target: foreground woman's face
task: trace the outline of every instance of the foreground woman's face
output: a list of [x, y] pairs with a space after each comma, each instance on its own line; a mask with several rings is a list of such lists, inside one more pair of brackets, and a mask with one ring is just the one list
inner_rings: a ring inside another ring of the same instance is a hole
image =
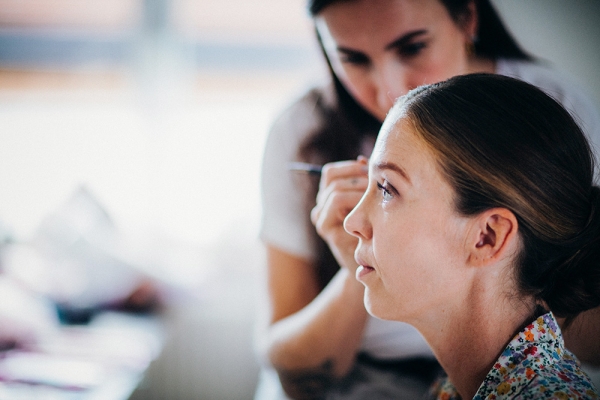
[[345, 229], [360, 239], [356, 252], [356, 260], [361, 266], [357, 271], [357, 277], [365, 286], [365, 305], [370, 313], [381, 318], [411, 322], [419, 318], [426, 318], [430, 310], [440, 311], [450, 306], [449, 300], [461, 289], [461, 275], [467, 255], [465, 240], [470, 219], [457, 214], [453, 204], [453, 191], [440, 172], [433, 154], [415, 133], [409, 120], [404, 116], [391, 127], [387, 120], [379, 135], [369, 166], [369, 185], [361, 201], [345, 220]]
[[394, 100], [417, 86], [441, 81], [468, 71], [468, 59], [465, 45], [473, 34], [474, 25], [466, 25], [463, 30], [452, 20], [447, 10], [439, 0], [356, 0], [337, 2], [325, 8], [316, 19], [317, 27], [334, 72], [357, 101], [374, 116], [382, 121], [393, 104]]

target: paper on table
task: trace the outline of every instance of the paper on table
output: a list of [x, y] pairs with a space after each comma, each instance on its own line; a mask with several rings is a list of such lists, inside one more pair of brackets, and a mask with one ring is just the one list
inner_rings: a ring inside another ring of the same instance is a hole
[[0, 361], [0, 381], [52, 386], [67, 390], [83, 390], [92, 388], [101, 384], [106, 378], [106, 369], [101, 365], [93, 362], [47, 355], [38, 353], [16, 352], [7, 352]]

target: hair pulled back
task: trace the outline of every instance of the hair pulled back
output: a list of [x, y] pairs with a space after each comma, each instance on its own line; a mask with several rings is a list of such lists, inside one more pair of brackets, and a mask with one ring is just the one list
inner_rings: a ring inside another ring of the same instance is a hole
[[511, 210], [517, 218], [522, 245], [516, 261], [515, 277], [521, 292], [532, 295], [544, 302], [557, 316], [571, 319], [581, 312], [600, 305], [600, 188], [593, 185], [594, 169], [594, 156], [584, 135], [569, 113], [556, 101], [534, 86], [512, 78], [490, 74], [477, 74], [455, 77], [443, 82], [415, 89], [396, 104], [415, 126], [415, 130], [429, 146], [437, 157], [442, 171], [456, 192], [456, 209], [464, 215], [475, 215], [490, 208], [501, 207]]
[[[315, 130], [301, 146], [298, 153], [300, 159], [316, 163], [324, 163], [342, 160], [354, 159], [361, 154], [361, 143], [367, 138], [376, 136], [382, 123], [364, 109], [350, 94], [335, 74], [326, 55], [317, 32], [316, 33], [325, 61], [328, 66], [332, 82], [331, 93], [314, 93], [315, 109], [321, 121], [319, 128]], [[530, 56], [522, 50], [505, 27], [489, 0], [440, 0], [455, 23], [460, 27], [470, 15], [470, 5], [475, 1], [477, 13], [478, 27], [477, 37], [474, 42], [476, 55], [493, 59], [501, 58], [531, 60]], [[327, 244], [314, 232], [314, 240], [317, 246], [317, 269], [320, 275], [321, 286], [324, 287], [337, 271], [339, 267]], [[308, 0], [307, 6], [310, 14], [314, 17], [318, 16], [323, 10], [334, 3], [355, 1], [353, 0]], [[311, 193], [307, 193], [307, 203], [311, 209], [318, 190], [318, 181], [314, 180]]]

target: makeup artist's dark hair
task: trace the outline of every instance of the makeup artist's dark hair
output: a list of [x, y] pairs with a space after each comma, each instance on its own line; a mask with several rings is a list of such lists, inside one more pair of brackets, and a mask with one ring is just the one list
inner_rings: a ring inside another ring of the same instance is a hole
[[[326, 100], [326, 96], [314, 94], [315, 108], [321, 115], [321, 125], [300, 148], [299, 155], [302, 160], [322, 163], [341, 160], [354, 159], [360, 154], [360, 145], [366, 137], [375, 137], [381, 126], [381, 122], [364, 109], [349, 93], [334, 73], [317, 32], [317, 38], [332, 79], [333, 102]], [[530, 56], [522, 50], [505, 27], [489, 0], [440, 0], [456, 24], [460, 27], [469, 16], [470, 10], [469, 6], [475, 1], [478, 21], [478, 33], [475, 42], [475, 54], [492, 59], [502, 58], [524, 60], [533, 60]], [[323, 280], [324, 285], [339, 268], [327, 245], [317, 236], [316, 241], [319, 247], [318, 252], [320, 254], [319, 271], [324, 271]], [[326, 8], [334, 3], [349, 2], [354, 0], [308, 0], [308, 10], [312, 17], [316, 17]], [[314, 200], [318, 187], [318, 183], [315, 179], [310, 199]]]
[[571, 116], [559, 103], [534, 86], [516, 79], [492, 74], [475, 74], [455, 77], [443, 82], [415, 89], [398, 101], [394, 108], [402, 107], [403, 115], [414, 124], [416, 134], [428, 145], [437, 159], [443, 173], [455, 191], [455, 206], [462, 215], [474, 215], [495, 207], [507, 208], [517, 217], [522, 247], [516, 259], [515, 277], [521, 293], [529, 294], [544, 302], [556, 315], [571, 320], [579, 313], [600, 305], [600, 188], [594, 185], [594, 156], [585, 136]]
[[[505, 27], [498, 14], [492, 5], [489, 0], [439, 0], [447, 10], [451, 17], [458, 26], [462, 26], [463, 22], [468, 19], [470, 11], [469, 6], [475, 1], [478, 24], [478, 28], [477, 37], [475, 41], [475, 54], [492, 59], [502, 58], [531, 60], [530, 56], [522, 50], [516, 41]], [[327, 7], [335, 3], [345, 2], [349, 2], [354, 0], [308, 0], [308, 9], [311, 16], [315, 17], [319, 14]]]

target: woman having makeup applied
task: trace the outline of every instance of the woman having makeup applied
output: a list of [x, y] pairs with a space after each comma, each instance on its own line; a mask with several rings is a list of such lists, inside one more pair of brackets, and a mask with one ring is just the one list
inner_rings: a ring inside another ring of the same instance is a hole
[[413, 90], [399, 100], [385, 119], [369, 163], [369, 183], [364, 196], [345, 220], [345, 230], [359, 240], [354, 257], [359, 265], [355, 276], [365, 287], [364, 303], [369, 313], [377, 317], [410, 323], [424, 336], [448, 376], [432, 389], [436, 399], [598, 399], [598, 393], [572, 353], [565, 348], [557, 317], [564, 318], [567, 327], [580, 313], [600, 306], [600, 187], [594, 185], [594, 157], [585, 136], [567, 111], [544, 92], [522, 81], [493, 74], [471, 74]]
[[[285, 398], [324, 398], [415, 399], [425, 392], [440, 370], [429, 347], [417, 330], [405, 323], [384, 321], [369, 316], [363, 305], [364, 287], [353, 278], [357, 267], [353, 254], [358, 240], [344, 231], [342, 221], [358, 202], [367, 187], [367, 161], [382, 122], [395, 99], [419, 85], [438, 82], [456, 75], [478, 72], [486, 72], [512, 76], [525, 80], [549, 92], [569, 110], [576, 113], [583, 129], [600, 148], [600, 119], [591, 102], [577, 89], [555, 72], [537, 63], [517, 46], [488, 0], [310, 0], [308, 5], [331, 77], [331, 83], [311, 90], [286, 110], [274, 124], [265, 149], [262, 182], [263, 214], [261, 237], [267, 249], [267, 275], [268, 301], [265, 320], [257, 334], [257, 350], [264, 366], [256, 396], [259, 400]], [[600, 311], [590, 311], [574, 321], [571, 329], [565, 331], [566, 344], [583, 360], [600, 364], [600, 345], [596, 339], [600, 331]], [[321, 175], [291, 173], [288, 163], [298, 161], [325, 166]]]

